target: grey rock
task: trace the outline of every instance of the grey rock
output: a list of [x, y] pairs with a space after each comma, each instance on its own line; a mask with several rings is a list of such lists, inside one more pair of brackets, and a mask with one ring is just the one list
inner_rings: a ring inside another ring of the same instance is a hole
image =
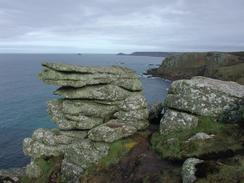
[[80, 88], [72, 88], [62, 87], [55, 91], [54, 94], [61, 96], [65, 98], [72, 99], [92, 99], [99, 100], [116, 101], [120, 101], [125, 99], [131, 95], [133, 93], [120, 87], [115, 85], [101, 85], [99, 86], [88, 86]]
[[75, 115], [79, 114], [94, 117], [107, 118], [112, 115], [115, 111], [118, 111], [118, 106], [117, 108], [118, 103], [110, 103], [106, 104], [104, 101], [102, 104], [102, 101], [97, 101], [91, 100], [93, 101], [83, 100], [63, 100], [63, 109], [62, 109], [65, 114]]
[[190, 129], [196, 127], [198, 124], [198, 119], [197, 117], [187, 113], [181, 112], [176, 111], [168, 109], [165, 113], [160, 122], [160, 133], [163, 134], [169, 133], [174, 131], [186, 129]]
[[109, 116], [115, 112], [117, 108], [117, 107], [110, 106], [106, 105], [98, 104], [92, 102], [80, 101], [70, 101], [64, 100], [58, 99], [60, 100], [53, 100], [48, 102], [48, 112], [53, 121], [59, 126], [59, 128], [67, 130], [72, 129], [80, 129], [84, 130], [86, 129], [90, 129], [103, 123], [105, 119], [109, 118]]
[[142, 90], [142, 86], [140, 81], [136, 75], [132, 70], [126, 68], [113, 66], [111, 67], [90, 67], [78, 66], [62, 64], [52, 64], [48, 63], [44, 65], [45, 69], [39, 74], [39, 78], [47, 84], [62, 86], [81, 87], [93, 85], [104, 84], [113, 84], [119, 86], [128, 90], [137, 91]]
[[148, 111], [146, 107], [145, 109], [135, 110], [126, 111], [125, 113], [125, 111], [121, 111], [114, 113], [114, 117], [115, 117], [122, 121], [129, 121], [144, 120], [148, 120]]
[[104, 73], [118, 75], [116, 74], [122, 75], [126, 75], [128, 78], [128, 75], [134, 75], [134, 71], [131, 70], [127, 68], [119, 66], [103, 67], [97, 66], [99, 67], [92, 66], [94, 67], [87, 66], [83, 66], [67, 64], [57, 63], [45, 63], [41, 65], [45, 66], [44, 67], [57, 71], [65, 72], [70, 73], [76, 73], [87, 74]]
[[223, 81], [202, 77], [195, 77], [190, 80], [180, 80], [173, 82], [170, 88], [168, 96], [166, 97], [165, 104], [167, 107], [187, 112], [198, 115], [203, 116], [217, 117], [226, 111], [236, 108], [238, 104], [244, 96], [244, 85], [241, 85], [234, 82]]
[[[102, 158], [108, 154], [109, 144], [101, 142], [94, 142], [86, 138], [85, 137], [86, 132], [80, 131], [60, 131], [56, 132], [57, 129], [53, 130], [45, 129], [37, 129], [33, 134], [32, 138], [28, 138], [24, 139], [23, 150], [25, 154], [31, 157], [32, 161], [26, 168], [26, 173], [28, 177], [35, 178], [39, 177], [42, 173], [42, 169], [37, 165], [35, 163], [34, 159], [45, 157], [60, 156], [64, 157], [62, 164], [62, 170], [65, 172], [61, 172], [64, 177], [68, 177], [71, 175], [76, 176], [89, 166], [97, 162]], [[65, 171], [69, 168], [69, 171]]]
[[48, 157], [49, 156], [59, 156], [63, 154], [73, 143], [78, 143], [82, 141], [87, 135], [87, 132], [81, 131], [67, 131], [67, 132], [56, 129], [52, 130], [48, 129], [38, 129], [33, 133], [32, 138], [25, 138], [23, 142], [23, 148], [24, 154], [29, 156], [35, 159], [44, 156]]
[[72, 144], [70, 147], [65, 150], [65, 155], [64, 157], [66, 161], [72, 163], [81, 167], [84, 169], [88, 167], [90, 165], [98, 162], [100, 159], [108, 154], [109, 146], [109, 144], [101, 142], [94, 142], [89, 139], [85, 139], [79, 143]]
[[195, 175], [196, 171], [197, 171], [195, 166], [198, 164], [202, 163], [204, 161], [199, 159], [193, 158], [189, 158], [183, 163], [182, 170], [182, 182], [185, 183], [194, 183], [197, 179]]
[[39, 74], [39, 78], [45, 83], [54, 85], [61, 86], [54, 94], [59, 95], [63, 98], [53, 100], [48, 102], [48, 112], [52, 120], [57, 124], [59, 129], [37, 129], [30, 138], [23, 139], [23, 150], [25, 154], [31, 157], [32, 162], [27, 167], [28, 177], [39, 177], [43, 170], [38, 167], [36, 159], [41, 158], [49, 158], [54, 157], [63, 158], [61, 166], [61, 172], [62, 182], [79, 182], [79, 178], [87, 168], [107, 155], [110, 147], [110, 143], [123, 138], [133, 135], [139, 130], [145, 129], [148, 125], [148, 115], [147, 104], [142, 92], [142, 85], [137, 75], [129, 69], [122, 67], [87, 67], [62, 64], [53, 64], [49, 63], [43, 64], [44, 70]]
[[79, 166], [76, 165], [72, 163], [68, 162], [65, 160], [62, 161], [61, 170], [61, 182], [66, 183], [78, 183], [80, 182], [79, 179], [82, 174], [83, 174], [84, 170], [84, 169]]
[[120, 121], [116, 120], [110, 120], [110, 121], [99, 126], [90, 130], [88, 133], [88, 138], [94, 141], [100, 141], [112, 143], [113, 142], [120, 139], [133, 135], [137, 130], [135, 127], [131, 126], [128, 125]]
[[12, 168], [8, 169], [1, 169], [0, 172], [0, 182], [4, 182], [2, 183], [9, 182], [14, 183], [14, 182], [18, 183], [16, 182], [20, 182], [21, 179], [24, 175], [25, 177], [25, 168]]
[[37, 178], [41, 176], [42, 174], [42, 169], [37, 165], [33, 162], [32, 162], [26, 166], [26, 175], [30, 178]]
[[119, 108], [125, 111], [135, 110], [147, 108], [147, 103], [145, 97], [141, 94], [134, 94], [132, 95], [127, 98], [122, 102], [120, 103]]

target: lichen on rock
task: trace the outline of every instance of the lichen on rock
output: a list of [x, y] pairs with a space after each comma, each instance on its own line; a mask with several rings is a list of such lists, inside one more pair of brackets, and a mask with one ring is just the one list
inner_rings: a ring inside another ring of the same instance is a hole
[[55, 157], [62, 157], [59, 167], [61, 172], [60, 178], [62, 182], [79, 182], [79, 178], [86, 169], [108, 155], [111, 144], [116, 141], [133, 135], [139, 130], [144, 130], [148, 125], [148, 115], [147, 104], [142, 92], [142, 86], [138, 77], [132, 70], [122, 67], [113, 66], [111, 67], [87, 67], [62, 64], [45, 63], [43, 71], [39, 74], [39, 78], [45, 83], [60, 86], [54, 93], [62, 98], [48, 101], [48, 113], [51, 118], [57, 125], [59, 129], [37, 129], [33, 134], [31, 138], [24, 139], [23, 146], [23, 150], [25, 154], [31, 157], [32, 161], [27, 167], [26, 173], [30, 180], [37, 179], [44, 174], [43, 167], [38, 166], [38, 160], [47, 159]]

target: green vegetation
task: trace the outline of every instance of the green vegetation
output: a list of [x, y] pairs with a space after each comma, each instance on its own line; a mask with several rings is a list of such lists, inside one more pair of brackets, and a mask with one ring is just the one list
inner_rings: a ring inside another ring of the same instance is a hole
[[35, 164], [40, 167], [42, 171], [42, 175], [39, 177], [35, 179], [28, 178], [27, 176], [23, 177], [21, 181], [23, 183], [43, 183], [48, 182], [51, 180], [57, 182], [57, 183], [60, 182], [60, 178], [59, 173], [60, 175], [60, 169], [61, 165], [62, 157], [51, 157], [47, 159], [43, 158], [39, 158], [35, 160], [34, 161]]
[[199, 178], [197, 182], [198, 183], [213, 183], [217, 182], [226, 183], [244, 183], [244, 157], [238, 156], [237, 156], [233, 158], [232, 159], [222, 163], [218, 163], [215, 168], [217, 169], [213, 172], [206, 172], [207, 174], [207, 176], [202, 178]]
[[88, 175], [93, 172], [98, 171], [105, 169], [106, 169], [110, 166], [115, 164], [119, 162], [120, 159], [124, 156], [139, 143], [140, 139], [140, 136], [149, 135], [145, 132], [141, 132], [141, 133], [134, 136], [130, 138], [127, 138], [116, 141], [111, 144], [108, 155], [100, 160], [96, 165], [93, 165], [91, 166], [87, 169], [85, 174]]
[[[199, 119], [199, 123], [197, 127], [192, 129], [186, 130], [182, 130], [163, 135], [157, 133], [153, 134], [151, 141], [152, 147], [156, 152], [160, 154], [162, 158], [171, 159], [173, 160], [182, 159], [189, 157], [195, 157], [193, 156], [200, 157], [212, 153], [216, 153], [229, 150], [233, 150], [241, 149], [242, 145], [239, 138], [241, 134], [237, 132], [239, 130], [237, 126], [233, 124], [225, 124], [217, 122], [211, 118], [203, 117]], [[213, 134], [214, 136], [213, 138], [205, 140], [198, 140], [186, 141], [198, 132], [204, 132], [208, 134]]]
[[244, 79], [244, 63], [242, 63], [238, 64], [229, 66], [219, 67], [216, 71], [215, 76], [222, 79], [227, 80], [237, 81], [238, 83], [242, 84], [244, 84], [244, 82], [242, 83], [242, 82]]

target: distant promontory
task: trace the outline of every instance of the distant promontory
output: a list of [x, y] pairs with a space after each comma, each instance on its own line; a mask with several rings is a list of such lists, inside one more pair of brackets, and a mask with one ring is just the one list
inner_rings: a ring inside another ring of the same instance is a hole
[[135, 56], [144, 56], [159, 57], [165, 57], [173, 55], [177, 55], [181, 53], [178, 52], [135, 52], [128, 54], [123, 53], [119, 53], [116, 55], [120, 55]]
[[154, 68], [147, 71], [147, 73], [156, 76], [172, 80], [184, 79], [188, 79], [194, 76], [203, 76], [223, 80], [234, 81], [244, 85], [244, 52], [232, 52], [228, 53], [218, 52], [194, 52], [192, 53], [184, 53], [177, 55], [169, 56], [164, 59], [162, 63], [158, 68]]

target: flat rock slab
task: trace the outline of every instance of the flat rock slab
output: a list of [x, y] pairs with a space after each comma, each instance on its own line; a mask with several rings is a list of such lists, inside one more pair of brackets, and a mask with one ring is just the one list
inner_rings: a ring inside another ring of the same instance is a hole
[[90, 130], [88, 133], [88, 138], [94, 141], [99, 141], [111, 143], [122, 138], [124, 138], [132, 135], [136, 133], [137, 129], [134, 127], [124, 123], [117, 120], [110, 120], [110, 121], [99, 126]]
[[50, 156], [58, 156], [63, 154], [65, 150], [71, 146], [72, 144], [79, 143], [84, 140], [87, 135], [87, 131], [62, 131], [58, 129], [47, 129], [42, 128], [35, 130], [32, 136], [32, 138], [25, 138], [23, 142], [23, 148], [24, 154], [29, 156], [33, 158], [39, 158], [43, 156], [49, 157]]
[[53, 100], [48, 102], [48, 112], [53, 121], [59, 126], [59, 128], [66, 130], [78, 129], [83, 130], [90, 129], [103, 123], [111, 117], [118, 109], [118, 107], [111, 105], [102, 104], [91, 101], [73, 100], [67, 100], [60, 99], [56, 100]]
[[244, 85], [241, 85], [234, 82], [223, 81], [202, 77], [195, 77], [190, 80], [180, 80], [173, 82], [169, 90], [169, 94], [167, 96], [165, 101], [165, 105], [170, 108], [181, 111], [184, 111], [193, 114], [202, 116], [217, 117], [225, 112], [238, 108], [240, 104], [244, 97]]
[[137, 75], [131, 70], [127, 68], [117, 66], [107, 67], [89, 67], [73, 65], [59, 64], [52, 63], [43, 64], [44, 69], [39, 75], [40, 79], [47, 84], [60, 86], [73, 87], [81, 87], [94, 85], [105, 84], [111, 84], [116, 85], [128, 90], [137, 91], [141, 91], [142, 87], [141, 83]]
[[133, 93], [129, 91], [117, 86], [113, 85], [99, 85], [97, 86], [87, 86], [80, 88], [76, 88], [62, 87], [55, 91], [54, 94], [61, 96], [68, 99], [83, 99], [96, 100], [115, 101], [120, 101], [125, 99], [131, 95]]

